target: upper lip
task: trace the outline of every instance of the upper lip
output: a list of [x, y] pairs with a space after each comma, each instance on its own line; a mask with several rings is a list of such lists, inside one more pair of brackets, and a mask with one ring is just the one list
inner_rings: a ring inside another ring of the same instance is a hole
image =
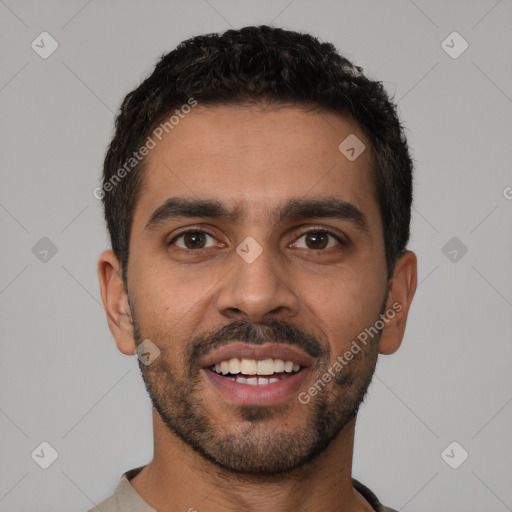
[[311, 357], [301, 350], [288, 344], [276, 343], [266, 343], [262, 345], [257, 345], [240, 342], [233, 342], [214, 351], [205, 356], [201, 363], [202, 368], [207, 368], [219, 363], [233, 358], [262, 360], [267, 359], [280, 359], [284, 361], [290, 361], [301, 366], [311, 366]]

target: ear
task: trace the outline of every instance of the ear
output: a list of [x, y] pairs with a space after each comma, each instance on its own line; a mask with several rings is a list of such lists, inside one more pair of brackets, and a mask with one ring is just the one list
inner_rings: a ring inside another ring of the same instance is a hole
[[133, 327], [131, 313], [128, 301], [128, 296], [122, 278], [119, 262], [113, 251], [109, 250], [103, 252], [100, 256], [98, 262], [98, 274], [101, 291], [101, 295], [107, 317], [108, 325], [120, 352], [127, 355], [133, 355], [136, 347], [135, 341], [133, 335]]
[[411, 251], [406, 251], [397, 261], [390, 284], [384, 316], [384, 327], [379, 344], [379, 353], [387, 355], [392, 354], [397, 351], [401, 344], [404, 335], [409, 309], [417, 287], [417, 259], [415, 253]]

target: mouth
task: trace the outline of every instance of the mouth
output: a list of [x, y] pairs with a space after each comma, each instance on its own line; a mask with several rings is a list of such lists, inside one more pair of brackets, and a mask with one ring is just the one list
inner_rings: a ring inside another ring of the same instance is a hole
[[228, 360], [224, 360], [209, 367], [210, 371], [239, 384], [256, 385], [269, 385], [291, 377], [300, 372], [303, 367], [296, 363], [290, 360], [274, 359], [271, 358], [259, 360], [234, 357]]
[[225, 400], [238, 405], [271, 405], [285, 400], [295, 396], [308, 373], [312, 363], [310, 357], [304, 353], [288, 345], [274, 343], [257, 346], [244, 343], [235, 343], [228, 346], [223, 347], [208, 356], [203, 362], [203, 370], [207, 380]]

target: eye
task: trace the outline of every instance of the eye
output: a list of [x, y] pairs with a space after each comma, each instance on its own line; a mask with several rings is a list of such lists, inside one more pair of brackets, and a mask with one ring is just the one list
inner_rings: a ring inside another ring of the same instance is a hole
[[[168, 242], [168, 247], [176, 243], [177, 247], [186, 250], [194, 250], [203, 249], [214, 246], [216, 244], [209, 246], [206, 245], [206, 239], [209, 238], [215, 240], [213, 236], [206, 232], [201, 230], [189, 230], [181, 232], [179, 235], [175, 236], [172, 240]], [[181, 245], [175, 242], [183, 238], [184, 245]]]
[[297, 240], [304, 238], [305, 244], [309, 244], [310, 246], [306, 245], [301, 247], [297, 245], [297, 241], [292, 246], [311, 250], [318, 250], [329, 249], [336, 246], [336, 242], [333, 245], [333, 241], [337, 241], [339, 246], [346, 247], [348, 244], [338, 236], [329, 231], [319, 229], [315, 229], [303, 233]]
[[[338, 246], [345, 247], [349, 244], [336, 234], [324, 229], [313, 229], [302, 234], [292, 245], [293, 247], [316, 251], [328, 249]], [[216, 246], [215, 243], [208, 245], [208, 239], [212, 241], [216, 240], [214, 236], [203, 230], [195, 229], [190, 229], [181, 232], [173, 238], [166, 244], [169, 246], [175, 245], [181, 249], [191, 251], [205, 249]], [[304, 239], [302, 246], [298, 241]]]

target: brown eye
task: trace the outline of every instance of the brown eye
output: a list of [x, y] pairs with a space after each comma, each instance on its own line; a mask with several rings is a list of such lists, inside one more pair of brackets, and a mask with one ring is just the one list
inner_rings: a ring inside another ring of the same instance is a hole
[[198, 232], [191, 232], [185, 234], [183, 239], [186, 247], [190, 249], [195, 249], [204, 247], [205, 242], [205, 238], [202, 233]]
[[328, 242], [328, 237], [325, 233], [319, 232], [310, 232], [305, 235], [306, 244], [311, 244], [313, 249], [324, 249]]
[[329, 249], [338, 245], [344, 248], [347, 244], [338, 236], [328, 231], [322, 230], [311, 230], [301, 235], [297, 240], [304, 239], [304, 243], [299, 245], [298, 241], [294, 243], [294, 247], [302, 248], [310, 250], [318, 250]]
[[[190, 230], [183, 232], [171, 240], [168, 245], [173, 245], [175, 242], [178, 248], [188, 250], [196, 250], [206, 248], [205, 245], [207, 242], [207, 238], [213, 239], [213, 237], [207, 233], [203, 231], [195, 230]], [[179, 239], [183, 239], [183, 244], [176, 243]]]

